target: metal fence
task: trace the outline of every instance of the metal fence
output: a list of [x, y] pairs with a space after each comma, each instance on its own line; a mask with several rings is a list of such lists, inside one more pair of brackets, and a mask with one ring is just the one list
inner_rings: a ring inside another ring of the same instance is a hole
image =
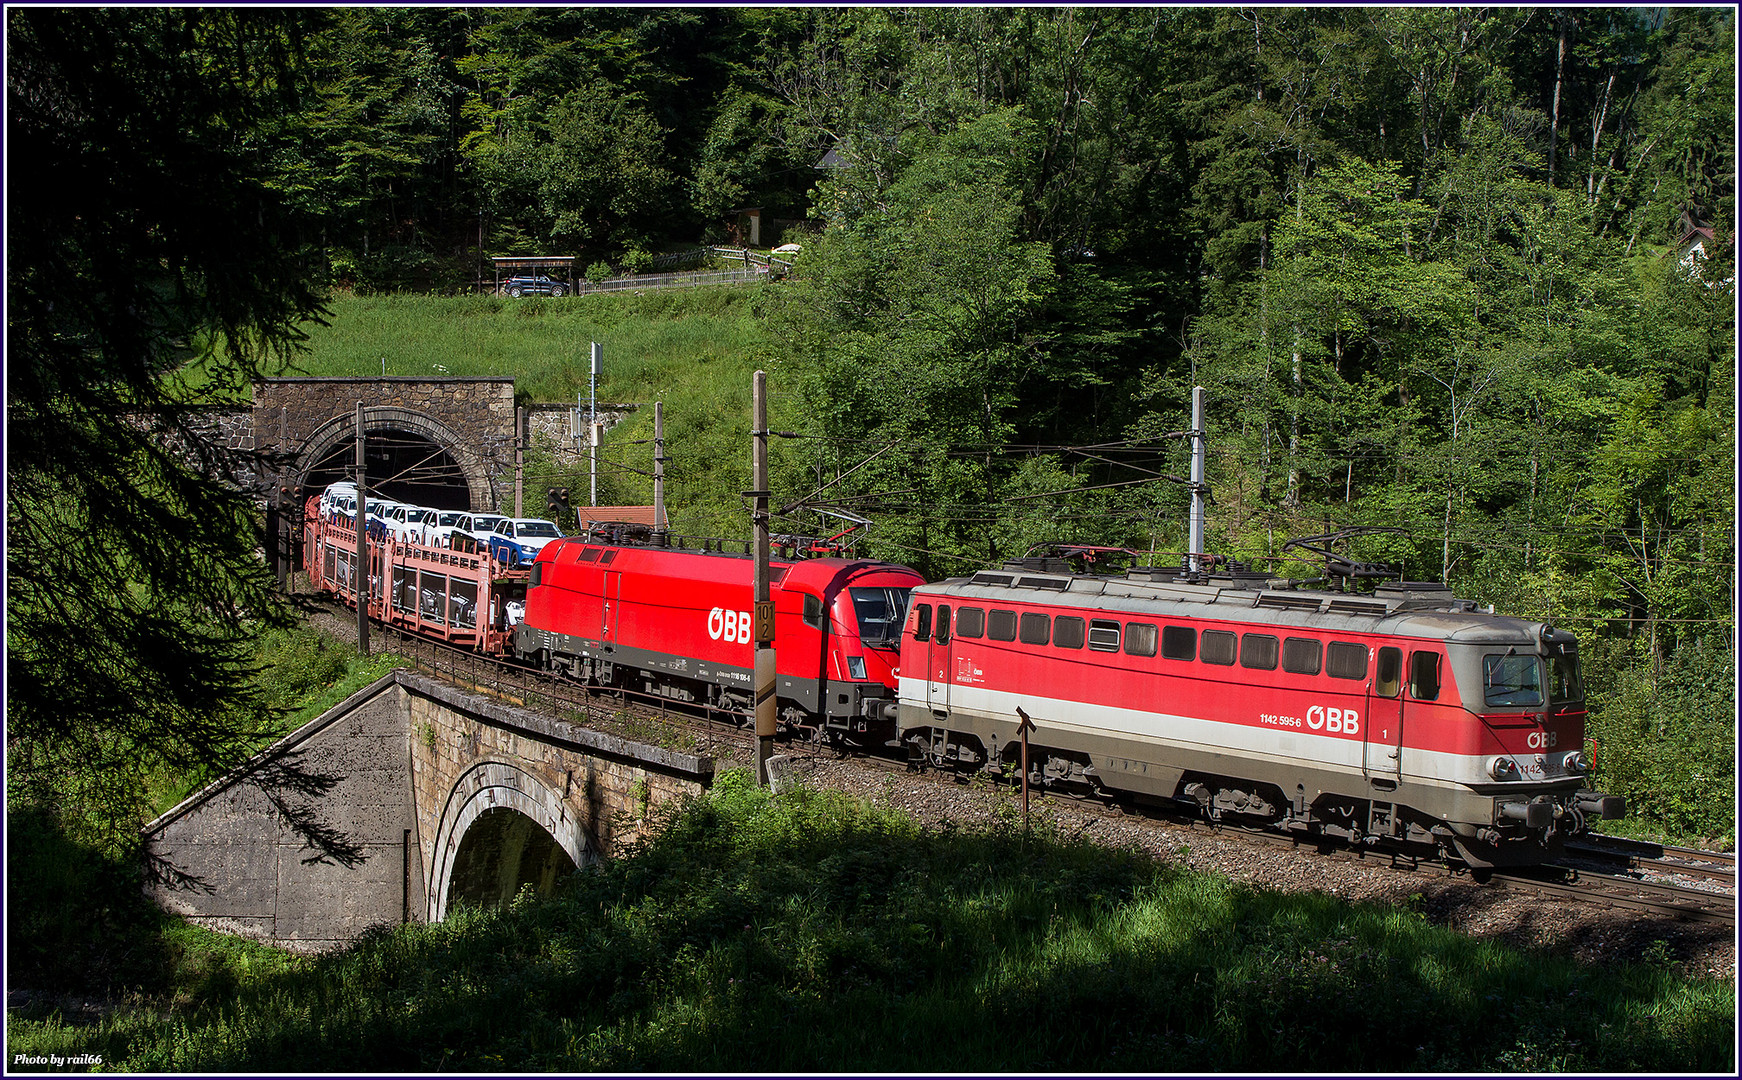
[[574, 295], [586, 295], [590, 293], [750, 282], [758, 282], [768, 279], [767, 267], [753, 265], [747, 268], [644, 274], [595, 282], [581, 280], [574, 283]]

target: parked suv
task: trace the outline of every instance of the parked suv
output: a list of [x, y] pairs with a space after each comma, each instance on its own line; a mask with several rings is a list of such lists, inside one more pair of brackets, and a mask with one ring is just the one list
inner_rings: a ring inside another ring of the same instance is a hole
[[568, 286], [563, 282], [541, 275], [537, 276], [519, 276], [508, 279], [503, 286], [503, 291], [509, 296], [518, 298], [524, 295], [546, 295], [558, 297], [564, 296], [568, 290]]

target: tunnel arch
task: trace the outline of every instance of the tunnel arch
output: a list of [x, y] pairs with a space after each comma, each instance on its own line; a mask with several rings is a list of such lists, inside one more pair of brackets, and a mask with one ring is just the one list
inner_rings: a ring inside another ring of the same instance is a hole
[[445, 918], [451, 905], [462, 902], [488, 906], [506, 902], [526, 883], [545, 890], [567, 870], [591, 866], [599, 860], [587, 830], [560, 796], [533, 774], [509, 762], [485, 760], [464, 771], [449, 794], [436, 833], [431, 866], [428, 917], [432, 922]]
[[[373, 406], [364, 408], [365, 459], [369, 464], [372, 486], [387, 498], [446, 509], [493, 510], [499, 500], [488, 464], [452, 428], [423, 412], [396, 406]], [[331, 481], [347, 477], [354, 462], [355, 414], [346, 413], [328, 419], [305, 438], [296, 459], [295, 486], [299, 501], [319, 492]]]

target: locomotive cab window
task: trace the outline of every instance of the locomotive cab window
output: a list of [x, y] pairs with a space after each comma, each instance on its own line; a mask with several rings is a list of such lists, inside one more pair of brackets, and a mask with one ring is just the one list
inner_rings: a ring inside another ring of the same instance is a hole
[[1484, 656], [1484, 701], [1486, 705], [1498, 707], [1540, 707], [1543, 702], [1539, 661], [1534, 655], [1491, 655]]
[[987, 637], [993, 640], [1009, 642], [1015, 640], [1017, 624], [1016, 612], [1007, 610], [994, 609], [989, 612], [987, 624]]
[[1298, 674], [1317, 675], [1321, 667], [1321, 643], [1316, 639], [1289, 637], [1283, 642], [1282, 659], [1282, 666], [1285, 671]]
[[985, 618], [985, 610], [974, 607], [963, 607], [957, 612], [955, 633], [958, 638], [980, 638], [984, 636]]
[[1402, 651], [1392, 646], [1379, 649], [1373, 691], [1376, 696], [1389, 698], [1397, 696], [1401, 688], [1402, 674]]
[[1412, 699], [1423, 701], [1437, 700], [1440, 689], [1440, 654], [1433, 652], [1416, 651], [1411, 654], [1409, 692]]
[[[849, 593], [861, 640], [872, 645], [894, 645], [899, 639], [911, 592], [909, 588], [885, 586], [851, 587]], [[917, 635], [921, 641], [929, 630], [929, 624]]]
[[1200, 656], [1203, 662], [1229, 667], [1235, 663], [1237, 650], [1237, 639], [1234, 633], [1225, 631], [1205, 630], [1201, 636]]
[[814, 628], [820, 628], [822, 620], [823, 606], [820, 598], [809, 594], [802, 594], [803, 610], [802, 617], [805, 624]]
[[1163, 627], [1161, 638], [1161, 650], [1164, 658], [1187, 661], [1195, 660], [1197, 651], [1197, 631], [1192, 627], [1170, 626]]
[[1247, 633], [1242, 635], [1240, 654], [1241, 667], [1263, 670], [1274, 670], [1277, 664], [1278, 646], [1278, 638], [1269, 635]]
[[913, 636], [915, 640], [923, 641], [930, 639], [932, 611], [931, 604], [919, 604], [916, 609]]
[[1084, 646], [1086, 631], [1086, 620], [1080, 617], [1068, 616], [1059, 616], [1054, 620], [1053, 635], [1053, 644], [1059, 648], [1080, 649]]
[[1049, 643], [1050, 637], [1050, 617], [1043, 613], [1026, 612], [1021, 615], [1019, 637], [1024, 644], [1044, 645]]
[[1156, 625], [1132, 622], [1125, 625], [1124, 651], [1129, 655], [1144, 657], [1152, 657], [1156, 655], [1159, 630]]
[[1579, 678], [1577, 656], [1556, 656], [1549, 661], [1550, 698], [1552, 703], [1559, 704], [1582, 700], [1583, 696], [1582, 684]]
[[1089, 635], [1089, 649], [1096, 651], [1117, 652], [1120, 647], [1121, 639], [1120, 624], [1115, 621], [1095, 619], [1091, 620]]
[[937, 609], [936, 623], [934, 639], [938, 645], [947, 645], [950, 639], [951, 609], [950, 605], [939, 605]]

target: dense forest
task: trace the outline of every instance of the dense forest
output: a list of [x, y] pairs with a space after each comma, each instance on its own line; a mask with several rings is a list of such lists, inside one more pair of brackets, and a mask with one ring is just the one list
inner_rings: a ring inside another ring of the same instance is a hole
[[[1211, 550], [1280, 576], [1311, 577], [1289, 539], [1369, 526], [1346, 550], [1517, 614], [1547, 618], [1580, 632], [1603, 692], [1653, 702], [1667, 679], [1688, 702], [1607, 735], [1615, 754], [1643, 741], [1683, 745], [1703, 790], [1678, 781], [1678, 801], [1727, 802], [1734, 664], [1734, 11], [1729, 8], [623, 8], [75, 9], [9, 15], [9, 141], [78, 170], [14, 176], [35, 218], [9, 258], [10, 347], [36, 326], [44, 360], [9, 406], [15, 467], [37, 465], [41, 500], [70, 499], [48, 447], [80, 348], [120, 356], [132, 340], [66, 333], [80, 302], [58, 290], [91, 271], [111, 321], [130, 270], [161, 277], [165, 242], [208, 245], [158, 297], [186, 321], [131, 329], [185, 345], [187, 328], [219, 329], [244, 375], [290, 344], [323, 290], [459, 292], [474, 288], [489, 255], [559, 253], [633, 269], [657, 251], [732, 239], [747, 207], [804, 245], [793, 274], [759, 301], [774, 377], [802, 393], [787, 479], [844, 477], [828, 496], [875, 520], [869, 552], [951, 574], [1060, 539], [1130, 546], [1165, 565], [1184, 550], [1190, 388], [1207, 388]], [[186, 354], [166, 347], [118, 380], [117, 402], [160, 404], [148, 367]], [[271, 235], [242, 253], [217, 252], [215, 234], [227, 226]], [[204, 157], [101, 155], [182, 140]], [[48, 604], [19, 647], [51, 641], [57, 616]], [[132, 197], [150, 200], [180, 232], [135, 213]], [[229, 198], [200, 222], [178, 202]], [[56, 177], [85, 176], [82, 213]]]
[[[741, 207], [815, 229], [797, 285], [774, 314], [782, 358], [812, 382], [817, 434], [840, 442], [829, 463], [846, 467], [893, 440], [904, 447], [865, 471], [860, 491], [919, 489], [879, 508], [911, 519], [920, 557], [998, 558], [1073, 515], [1092, 538], [1152, 547], [1178, 532], [1180, 486], [1127, 484], [1097, 496], [1046, 494], [1181, 471], [1183, 402], [1193, 382], [1210, 388], [1219, 540], [1236, 556], [1270, 557], [1288, 536], [1381, 522], [1406, 529], [1370, 554], [1405, 561], [1412, 575], [1468, 581], [1538, 608], [1668, 625], [1727, 617], [1734, 210], [1733, 15], [1705, 9], [361, 9], [313, 14], [302, 45], [312, 80], [299, 107], [258, 137], [289, 198], [308, 202], [336, 282], [359, 288], [462, 287], [483, 255], [559, 251], [633, 265], [635, 253], [725, 237]], [[1703, 241], [1704, 263], [1682, 262], [1688, 241]]]
[[782, 376], [803, 383], [815, 464], [833, 476], [891, 447], [833, 491], [877, 520], [883, 553], [947, 573], [1060, 538], [1123, 544], [1176, 560], [1184, 530], [1184, 475], [1190, 386], [1208, 388], [1214, 549], [1267, 570], [1308, 574], [1306, 564], [1277, 562], [1288, 539], [1357, 526], [1392, 526], [1356, 549], [1495, 603], [1670, 654], [1678, 643], [1729, 630], [1733, 587], [1734, 14], [1726, 9], [1216, 8], [350, 9], [312, 14], [302, 46], [312, 81], [300, 107], [259, 138], [287, 193], [317, 217], [334, 281], [360, 289], [464, 287], [486, 255], [556, 251], [633, 266], [642, 253], [727, 237], [741, 208], [804, 224], [806, 249], [792, 285], [767, 305]]

